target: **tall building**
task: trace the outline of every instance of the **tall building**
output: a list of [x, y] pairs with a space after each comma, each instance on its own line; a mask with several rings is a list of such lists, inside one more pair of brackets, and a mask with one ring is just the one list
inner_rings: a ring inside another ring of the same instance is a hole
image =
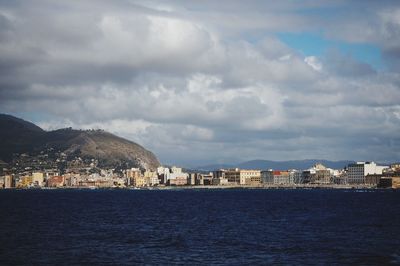
[[140, 175], [134, 178], [132, 183], [131, 185], [135, 187], [142, 187], [146, 185], [146, 178], [145, 180], [144, 176]]
[[181, 174], [182, 172], [182, 168], [181, 168], [174, 166], [171, 168], [171, 172], [175, 174]]
[[389, 168], [386, 166], [379, 166], [375, 164], [377, 163], [371, 162], [358, 162], [353, 164], [349, 164], [347, 168], [347, 179], [349, 184], [364, 184], [366, 183], [366, 179], [365, 177], [370, 174], [376, 174], [381, 175], [384, 169]]
[[13, 183], [13, 179], [11, 175], [5, 175], [4, 178], [4, 188], [12, 188], [14, 186]]
[[149, 186], [155, 186], [159, 184], [159, 180], [157, 174], [157, 172], [153, 171], [146, 170], [143, 175], [144, 175], [145, 181], [146, 179], [146, 184]]
[[141, 174], [141, 172], [139, 168], [130, 168], [132, 169], [127, 169], [125, 172], [125, 174], [127, 186], [133, 186], [135, 182], [135, 181]]
[[170, 171], [170, 169], [169, 168], [160, 166], [160, 167], [157, 168], [157, 172], [159, 179], [160, 184], [166, 184], [168, 179], [169, 179]]
[[195, 185], [196, 179], [196, 173], [190, 173], [188, 177], [187, 184], [190, 185]]
[[290, 170], [289, 173], [289, 179], [290, 183], [297, 184], [301, 184], [305, 183], [303, 181], [303, 176], [302, 171], [296, 170]]

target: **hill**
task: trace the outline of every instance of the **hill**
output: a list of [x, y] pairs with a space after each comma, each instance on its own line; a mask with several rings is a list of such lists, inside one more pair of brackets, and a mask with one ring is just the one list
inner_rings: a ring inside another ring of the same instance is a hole
[[63, 152], [68, 156], [80, 156], [80, 157], [97, 159], [100, 166], [110, 166], [125, 164], [130, 167], [138, 167], [144, 169], [154, 169], [160, 165], [159, 161], [154, 154], [136, 143], [101, 130], [75, 130], [71, 128], [62, 129], [51, 131], [45, 131], [32, 123], [23, 120], [9, 115], [0, 115], [0, 135], [1, 139], [0, 144], [0, 159], [10, 163], [14, 153], [22, 153], [39, 154], [45, 150], [52, 149]]
[[16, 117], [9, 115], [4, 114], [0, 114], [0, 159], [7, 162], [11, 161], [13, 153], [29, 152], [33, 150], [35, 145], [36, 145], [35, 141], [46, 132], [44, 130], [34, 124]]

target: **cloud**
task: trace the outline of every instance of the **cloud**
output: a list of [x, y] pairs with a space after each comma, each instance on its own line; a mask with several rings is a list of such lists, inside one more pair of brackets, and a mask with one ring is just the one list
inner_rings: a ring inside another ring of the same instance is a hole
[[[0, 111], [28, 118], [33, 114], [37, 123], [46, 129], [72, 126], [79, 128], [101, 128], [138, 142], [156, 153], [163, 162], [192, 164], [237, 161], [259, 158], [279, 160], [309, 158], [382, 160], [399, 160], [400, 80], [398, 69], [398, 8], [395, 3], [385, 2], [382, 6], [360, 2], [350, 3], [325, 1], [297, 3], [292, 1], [271, 3], [260, 1], [241, 2], [205, 1], [200, 5], [197, 1], [122, 1], [116, 2], [100, 1], [94, 6], [90, 1], [70, 2], [22, 1], [0, 3]], [[364, 42], [377, 46], [382, 52], [382, 58], [390, 66], [386, 69], [378, 70], [348, 54], [333, 50], [317, 55], [305, 55], [283, 43], [276, 37], [278, 32], [307, 32], [322, 31], [325, 37], [346, 42]], [[360, 17], [349, 11], [361, 8], [370, 16]]]
[[305, 57], [304, 61], [315, 70], [317, 71], [321, 71], [322, 69], [322, 65], [320, 61], [319, 61], [317, 57], [313, 56], [307, 56], [309, 57]]

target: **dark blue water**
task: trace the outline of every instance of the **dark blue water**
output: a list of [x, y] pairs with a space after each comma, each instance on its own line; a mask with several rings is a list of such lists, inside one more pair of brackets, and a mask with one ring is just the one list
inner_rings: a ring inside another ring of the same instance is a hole
[[333, 190], [193, 190], [171, 191], [97, 190], [44, 190], [4, 191], [0, 192], [0, 265], [24, 264], [28, 265], [119, 264], [270, 264], [377, 264], [400, 263], [400, 192], [377, 190], [361, 193], [355, 191]]

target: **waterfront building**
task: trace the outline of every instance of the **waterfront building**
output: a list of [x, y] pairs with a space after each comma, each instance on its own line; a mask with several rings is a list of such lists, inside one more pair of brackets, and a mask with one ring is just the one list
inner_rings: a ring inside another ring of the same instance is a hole
[[47, 187], [62, 187], [64, 184], [64, 177], [62, 176], [52, 176], [48, 178], [46, 182], [47, 183]]
[[114, 182], [110, 179], [98, 179], [91, 178], [87, 179], [83, 179], [78, 181], [78, 185], [79, 187], [94, 188], [107, 188], [112, 187], [114, 186]]
[[60, 174], [58, 170], [56, 169], [45, 169], [43, 175], [44, 175], [44, 179], [46, 180], [51, 177], [56, 176], [60, 176]]
[[70, 187], [78, 186], [78, 183], [81, 178], [81, 175], [78, 173], [66, 173], [68, 174], [64, 174], [64, 182], [65, 186]]
[[195, 184], [198, 185], [204, 185], [204, 182], [203, 175], [199, 174], [196, 174]]
[[226, 170], [222, 169], [220, 169], [213, 172], [213, 178], [217, 179], [224, 178], [225, 180], [225, 174]]
[[134, 180], [140, 176], [141, 174], [141, 172], [139, 168], [133, 168], [125, 170], [125, 174], [124, 172], [126, 178], [126, 182], [127, 186], [134, 186], [132, 185], [136, 182]]
[[396, 189], [400, 189], [400, 175], [396, 175], [398, 176], [393, 176], [392, 179], [392, 188]]
[[392, 182], [392, 178], [390, 177], [383, 177], [378, 181], [380, 182], [376, 185], [380, 188], [391, 188], [393, 183]]
[[35, 186], [43, 186], [44, 180], [44, 174], [41, 172], [33, 172], [32, 175], [32, 184]]
[[229, 182], [225, 175], [226, 170], [222, 169], [220, 169], [215, 171], [211, 174], [213, 174], [213, 178], [212, 183], [214, 185], [229, 185]]
[[203, 179], [203, 184], [206, 186], [212, 185], [213, 180], [213, 176], [212, 173], [208, 173], [210, 174], [200, 174], [201, 176], [202, 181]]
[[12, 175], [5, 175], [4, 178], [4, 188], [6, 188], [6, 189], [14, 187], [13, 180], [13, 179]]
[[187, 177], [183, 176], [178, 176], [174, 178], [171, 178], [169, 179], [167, 184], [171, 186], [180, 186], [187, 185]]
[[131, 185], [135, 187], [143, 187], [147, 185], [146, 178], [142, 175], [138, 175], [140, 176], [134, 176], [136, 177], [132, 179], [132, 181]]
[[[235, 168], [235, 169], [224, 170], [224, 175], [226, 179], [227, 179], [229, 183], [234, 184], [246, 185], [246, 180], [248, 180], [247, 183], [252, 182], [251, 180], [253, 180], [253, 182], [258, 182], [260, 185], [261, 181], [261, 172], [260, 170], [256, 170], [242, 169]], [[216, 172], [217, 175], [222, 174], [221, 172]]]
[[323, 165], [319, 163], [317, 163], [317, 164], [313, 166], [314, 173], [315, 174], [311, 176], [311, 183], [318, 184], [328, 184], [332, 183], [333, 171], [332, 169], [327, 168]]
[[396, 163], [390, 165], [390, 169], [391, 169], [396, 172], [396, 171], [400, 172], [400, 162]]
[[170, 174], [170, 169], [165, 167], [160, 166], [160, 167], [156, 168], [158, 169], [156, 170], [159, 178], [159, 183], [162, 184], [166, 184]]
[[274, 171], [274, 184], [290, 185], [290, 176], [288, 171]]
[[303, 178], [303, 182], [304, 184], [308, 184], [312, 182], [314, 179], [315, 181], [315, 176], [316, 172], [315, 169], [311, 169], [313, 168], [305, 170], [302, 173]]
[[273, 184], [273, 172], [272, 174], [273, 170], [271, 169], [269, 170], [267, 170], [261, 171], [261, 175], [262, 183], [265, 184]]
[[333, 182], [334, 184], [343, 185], [348, 184], [347, 179], [347, 173], [343, 171], [342, 172], [336, 175], [335, 174], [333, 178]]
[[195, 185], [196, 183], [195, 184], [196, 180], [196, 173], [190, 173], [188, 176], [187, 184], [190, 185]]
[[149, 186], [154, 186], [159, 184], [159, 181], [157, 173], [158, 172], [146, 170], [143, 175], [146, 181], [146, 185]]
[[[180, 179], [184, 177], [186, 179], [186, 183], [188, 183], [189, 176], [188, 174], [183, 172], [182, 169], [182, 168], [174, 166], [170, 169], [169, 168], [160, 166], [160, 167], [157, 168], [156, 172], [158, 176], [159, 182], [161, 184], [168, 184], [171, 182], [167, 182], [171, 179], [175, 179], [178, 178]], [[175, 182], [174, 180], [173, 183]]]
[[126, 180], [123, 178], [112, 176], [114, 177], [104, 177], [102, 178], [103, 180], [111, 183], [113, 187], [126, 187]]
[[382, 174], [368, 174], [365, 178], [365, 184], [372, 186], [377, 186], [380, 182], [381, 177], [382, 179]]
[[19, 181], [17, 187], [24, 188], [32, 186], [33, 182], [33, 176], [29, 175], [23, 175], [25, 176], [20, 176]]
[[224, 186], [229, 185], [228, 179], [224, 178], [213, 178], [212, 181], [212, 185], [220, 186]]
[[262, 185], [261, 184], [261, 176], [253, 176], [245, 179], [245, 184], [246, 186], [250, 186], [254, 187]]
[[231, 185], [232, 184], [240, 184], [240, 171], [237, 167], [236, 169], [233, 169], [225, 170], [225, 177]]
[[286, 185], [293, 184], [289, 171], [273, 170], [266, 170], [268, 171], [263, 171], [261, 172], [263, 183], [263, 184], [276, 185]]
[[240, 170], [240, 185], [257, 185], [261, 184], [261, 171], [259, 170], [249, 170], [244, 169]]
[[386, 166], [379, 166], [375, 164], [377, 163], [371, 162], [358, 162], [353, 164], [349, 164], [347, 168], [347, 180], [349, 184], [363, 184], [367, 183], [365, 177], [370, 174], [376, 174], [381, 175], [384, 169], [389, 168]]
[[198, 182], [197, 180], [196, 184], [199, 183], [199, 185], [212, 185], [213, 183], [213, 174], [211, 173], [207, 174], [199, 174], [198, 177]]
[[399, 189], [400, 187], [400, 172], [398, 171], [390, 171], [382, 174], [378, 184], [378, 187], [385, 188], [390, 188]]
[[296, 170], [294, 169], [289, 171], [289, 182], [292, 184], [303, 184], [303, 176], [302, 171]]
[[171, 173], [175, 174], [179, 174], [183, 173], [182, 170], [183, 169], [175, 166], [174, 165], [171, 169]]
[[[184, 173], [181, 168], [174, 166], [171, 169], [171, 173], [168, 174], [166, 180], [168, 184], [168, 180], [172, 179], [176, 179], [178, 178], [179, 180], [186, 179], [185, 184], [187, 184], [187, 181], [189, 177], [189, 175], [188, 173]], [[181, 182], [183, 181], [178, 181]]]

